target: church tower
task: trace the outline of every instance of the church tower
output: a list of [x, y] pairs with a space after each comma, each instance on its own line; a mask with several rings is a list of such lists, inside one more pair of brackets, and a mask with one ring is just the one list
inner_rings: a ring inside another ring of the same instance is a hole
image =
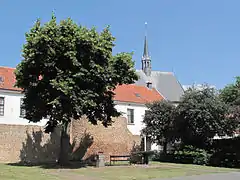
[[[147, 30], [145, 30], [145, 35], [144, 46], [144, 50], [142, 58], [142, 69], [144, 73], [148, 76], [152, 75], [151, 74], [152, 69], [151, 65], [151, 61], [148, 50], [148, 46], [147, 35]], [[145, 23], [145, 26], [147, 26], [147, 23]]]

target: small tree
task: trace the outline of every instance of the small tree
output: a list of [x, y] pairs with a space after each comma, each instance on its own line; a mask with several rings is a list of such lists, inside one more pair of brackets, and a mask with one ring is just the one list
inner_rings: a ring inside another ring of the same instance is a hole
[[232, 125], [232, 128], [239, 128], [240, 122], [240, 77], [236, 77], [236, 81], [235, 82], [224, 87], [220, 92], [220, 97], [222, 101], [229, 105], [229, 112], [227, 116], [229, 123], [229, 125]]
[[170, 103], [166, 101], [157, 101], [159, 102], [154, 102], [146, 105], [148, 109], [145, 114], [145, 116], [143, 122], [145, 124], [145, 128], [141, 131], [145, 134], [150, 137], [151, 141], [158, 144], [159, 145], [163, 145], [163, 152], [166, 153], [167, 151], [167, 144], [173, 140], [174, 134], [174, 126], [173, 128], [174, 114], [175, 106]]
[[238, 76], [237, 78], [236, 76], [236, 81], [232, 84], [230, 84], [224, 87], [220, 92], [220, 96], [221, 100], [227, 104], [231, 105], [232, 106], [240, 105], [240, 76]]
[[69, 144], [68, 125], [74, 119], [79, 119], [85, 114], [91, 123], [96, 124], [98, 120], [102, 122], [104, 126], [110, 125], [112, 121], [111, 118], [120, 115], [115, 108], [113, 100], [114, 95], [113, 91], [117, 85], [133, 83], [137, 78], [134, 68], [134, 64], [132, 60], [132, 54], [128, 53], [120, 53], [114, 56], [112, 54], [115, 39], [110, 32], [109, 27], [105, 28], [101, 33], [98, 33], [95, 28], [89, 29], [78, 25], [70, 19], [64, 20], [57, 24], [55, 16], [47, 23], [42, 26], [39, 19], [29, 33], [26, 33], [26, 42], [23, 48], [23, 61], [16, 67], [16, 86], [23, 89], [25, 95], [24, 102], [24, 107], [26, 111], [26, 117], [29, 121], [36, 122], [40, 121], [44, 117], [49, 117], [45, 130], [47, 133], [53, 132], [55, 127], [61, 125], [61, 152], [59, 158], [59, 163], [64, 164], [68, 162], [68, 150]]
[[187, 90], [182, 98], [180, 103], [177, 108], [177, 117], [175, 122], [175, 126], [177, 129], [178, 135], [181, 139], [184, 144], [193, 145], [197, 147], [203, 148], [209, 143], [211, 142], [212, 138], [216, 135], [226, 135], [226, 134], [230, 135], [233, 131], [232, 127], [228, 125], [229, 122], [227, 121], [226, 114], [228, 114], [228, 106], [222, 101], [220, 99], [215, 89], [209, 87], [209, 86], [205, 85], [202, 89], [190, 88]]

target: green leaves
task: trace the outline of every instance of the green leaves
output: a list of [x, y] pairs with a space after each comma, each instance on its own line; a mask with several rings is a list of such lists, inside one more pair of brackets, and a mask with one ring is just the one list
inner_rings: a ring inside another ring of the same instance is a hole
[[24, 101], [26, 112], [26, 118], [35, 122], [39, 121], [44, 117], [49, 116], [50, 120], [47, 124], [46, 131], [51, 132], [57, 124], [63, 124], [68, 121], [79, 118], [84, 115], [88, 116], [89, 120], [95, 125], [99, 119], [106, 126], [111, 123], [111, 117], [120, 115], [114, 107], [113, 99], [114, 95], [112, 91], [117, 85], [125, 83], [129, 84], [137, 80], [137, 76], [133, 67], [132, 54], [128, 53], [120, 53], [113, 57], [112, 52], [115, 38], [112, 35], [108, 26], [102, 32], [98, 33], [94, 27], [90, 29], [76, 24], [69, 18], [58, 23], [54, 14], [51, 20], [42, 26], [39, 19], [30, 31], [26, 35], [26, 42], [23, 47], [23, 61], [17, 66], [16, 73], [16, 86], [22, 88], [25, 95]]
[[201, 89], [190, 88], [186, 91], [177, 107], [174, 106], [168, 102], [164, 101], [159, 102], [155, 102], [146, 106], [150, 109], [146, 113], [143, 121], [146, 126], [143, 131], [144, 133], [149, 135], [153, 142], [160, 144], [163, 144], [163, 142], [170, 142], [176, 139], [180, 139], [184, 144], [191, 145], [202, 148], [206, 147], [212, 140], [215, 135], [223, 136], [227, 135], [231, 136], [237, 128], [239, 123], [240, 115], [239, 106], [230, 106], [222, 101], [218, 93], [213, 89], [206, 85]]
[[[193, 145], [198, 147], [202, 147], [209, 143], [210, 143], [211, 139], [216, 135], [225, 135], [229, 133], [227, 126], [228, 122], [226, 116], [228, 112], [228, 106], [223, 102], [222, 102], [217, 93], [214, 89], [207, 86], [200, 90], [194, 88], [190, 88], [190, 89], [186, 91], [179, 105], [176, 110], [177, 116], [175, 123], [178, 131], [178, 134], [184, 143]], [[231, 132], [233, 132], [231, 128]]]
[[170, 102], [164, 101], [158, 101], [160, 102], [155, 102], [148, 104], [147, 105], [148, 109], [145, 114], [145, 116], [143, 122], [144, 123], [146, 127], [144, 128], [142, 132], [150, 137], [151, 140], [156, 143], [162, 146], [165, 142], [169, 142], [173, 140], [174, 134], [174, 126], [173, 126], [175, 107]]
[[229, 112], [227, 116], [229, 124], [232, 128], [239, 129], [240, 125], [240, 77], [238, 77], [240, 76], [236, 77], [236, 81], [232, 84], [230, 84], [224, 87], [220, 92], [220, 96], [221, 100], [227, 104], [228, 104], [229, 108]]
[[220, 98], [226, 103], [230, 105], [240, 105], [240, 77], [236, 77], [236, 79], [235, 83], [227, 85], [227, 86], [223, 88], [220, 92]]

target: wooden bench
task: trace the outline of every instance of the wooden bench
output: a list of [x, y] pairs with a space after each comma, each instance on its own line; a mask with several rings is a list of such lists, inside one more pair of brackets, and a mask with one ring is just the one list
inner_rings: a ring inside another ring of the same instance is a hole
[[129, 161], [130, 164], [130, 155], [110, 155], [110, 165], [112, 165], [112, 161], [114, 164], [114, 162], [119, 161]]

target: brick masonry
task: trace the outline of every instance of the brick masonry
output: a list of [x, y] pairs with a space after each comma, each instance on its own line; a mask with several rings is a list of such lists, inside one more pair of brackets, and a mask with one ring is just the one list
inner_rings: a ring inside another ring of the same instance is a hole
[[[73, 152], [77, 152], [78, 146], [82, 151], [85, 147], [86, 153], [77, 153], [77, 157], [81, 156], [84, 154], [83, 159], [87, 158], [93, 154], [97, 154], [100, 150], [105, 156], [106, 161], [108, 161], [110, 155], [125, 155], [129, 154], [135, 144], [140, 144], [140, 137], [132, 135], [130, 131], [128, 130], [127, 126], [127, 122], [126, 118], [121, 117], [114, 119], [114, 123], [110, 126], [106, 128], [104, 126], [100, 125], [95, 126], [90, 124], [87, 120], [83, 118], [83, 119], [76, 121], [72, 124], [72, 135], [73, 139], [70, 141], [76, 142], [76, 146], [74, 147]], [[92, 143], [90, 142], [92, 137]]]
[[[70, 127], [70, 138], [71, 146], [70, 153], [72, 158], [76, 160], [86, 159], [99, 152], [103, 152], [105, 156], [106, 161], [108, 161], [110, 155], [122, 155], [129, 154], [135, 144], [140, 144], [140, 137], [132, 135], [127, 126], [127, 121], [124, 117], [114, 118], [114, 123], [107, 128], [103, 127], [99, 122], [99, 125], [93, 125], [88, 122], [86, 118], [74, 121], [73, 122]], [[0, 124], [0, 162], [17, 162], [21, 161], [34, 163], [45, 162], [51, 162], [56, 161], [59, 153], [60, 145], [60, 132], [58, 128], [53, 134], [45, 134], [43, 127], [35, 126], [14, 125]]]

